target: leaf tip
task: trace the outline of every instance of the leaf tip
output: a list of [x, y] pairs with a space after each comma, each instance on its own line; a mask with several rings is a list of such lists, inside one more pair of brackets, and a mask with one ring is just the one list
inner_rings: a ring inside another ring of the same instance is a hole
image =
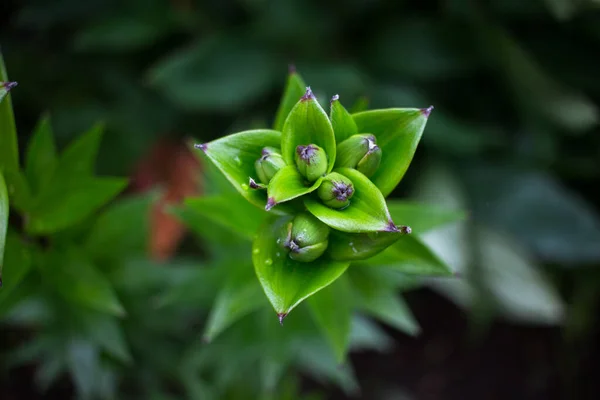
[[252, 189], [264, 189], [265, 187], [264, 185], [260, 184], [258, 184], [251, 176], [249, 179], [249, 187]]
[[270, 210], [277, 205], [277, 203], [273, 197], [269, 197], [271, 198], [268, 198], [267, 203], [265, 207], [266, 212], [267, 211], [271, 211]]
[[335, 94], [331, 99], [330, 103], [332, 103], [339, 100], [339, 94]]
[[194, 148], [199, 149], [205, 152], [207, 149], [207, 144], [205, 143], [201, 143], [203, 144], [196, 144], [195, 143]]
[[8, 91], [9, 91], [18, 85], [18, 83], [16, 82], [5, 82], [1, 85]]
[[[389, 219], [388, 224], [386, 227], [383, 231], [388, 232], [401, 232], [401, 229], [398, 228], [391, 219], [390, 221]], [[400, 228], [402, 228], [401, 226]]]
[[283, 322], [286, 317], [289, 314], [287, 313], [278, 313], [277, 315], [280, 325], [283, 326]]
[[294, 64], [290, 63], [288, 66], [288, 71], [289, 75], [292, 75], [296, 73], [297, 72], [296, 67]]
[[427, 118], [429, 117], [434, 108], [434, 106], [431, 106], [427, 108], [420, 109], [420, 112]]
[[300, 101], [307, 101], [314, 100], [315, 98], [315, 97], [310, 87], [311, 86], [308, 86], [304, 95], [301, 97]]

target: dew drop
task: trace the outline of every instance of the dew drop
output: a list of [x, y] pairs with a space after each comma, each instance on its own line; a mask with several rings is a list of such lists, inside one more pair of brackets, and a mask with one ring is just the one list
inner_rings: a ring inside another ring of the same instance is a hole
[[265, 265], [269, 266], [272, 265], [273, 262], [272, 259], [268, 258], [265, 261]]
[[260, 253], [260, 249], [258, 248], [254, 248], [252, 252], [254, 253], [252, 254], [258, 254]]
[[278, 238], [276, 241], [277, 244], [280, 244], [281, 242], [281, 238]]
[[246, 184], [241, 184], [242, 189], [246, 191], [249, 190], [249, 186]]
[[238, 165], [241, 166], [242, 164], [242, 162], [239, 156], [235, 156], [234, 160], [235, 160]]
[[277, 257], [280, 257], [281, 255], [280, 251], [279, 253], [278, 251], [276, 254]]

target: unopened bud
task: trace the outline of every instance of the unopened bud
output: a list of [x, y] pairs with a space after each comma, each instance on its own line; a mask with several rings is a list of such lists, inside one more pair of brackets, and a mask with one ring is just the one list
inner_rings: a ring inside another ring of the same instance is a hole
[[305, 212], [297, 215], [287, 226], [284, 239], [281, 243], [286, 250], [289, 251], [289, 257], [295, 261], [306, 262], [314, 261], [324, 253], [328, 245], [329, 227], [310, 214]]
[[354, 194], [354, 187], [350, 179], [336, 172], [332, 172], [325, 177], [317, 192], [319, 197], [326, 206], [337, 209], [344, 208], [349, 205], [350, 199]]
[[255, 166], [256, 172], [260, 181], [265, 184], [268, 184], [275, 174], [282, 168], [286, 166], [286, 164], [279, 152], [279, 150], [273, 147], [265, 147], [262, 151], [262, 156], [255, 162]]
[[375, 136], [370, 134], [358, 134], [350, 137], [339, 144], [337, 148], [336, 167], [343, 167], [354, 168], [368, 177], [372, 176], [375, 173], [381, 162], [382, 152], [379, 146], [377, 146]]
[[295, 158], [297, 167], [299, 171], [309, 182], [313, 182], [323, 175], [327, 172], [327, 156], [324, 150], [320, 147], [314, 144], [310, 144], [305, 146], [297, 145]]

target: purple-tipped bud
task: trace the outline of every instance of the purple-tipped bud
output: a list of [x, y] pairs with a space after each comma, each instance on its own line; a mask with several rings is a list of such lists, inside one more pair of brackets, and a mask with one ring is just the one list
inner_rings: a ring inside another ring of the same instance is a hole
[[259, 179], [263, 184], [268, 184], [275, 174], [282, 168], [286, 166], [286, 164], [281, 155], [278, 149], [271, 147], [266, 147], [262, 149], [260, 158], [256, 160], [255, 165], [255, 169]]
[[345, 208], [350, 204], [350, 200], [354, 194], [354, 187], [350, 179], [336, 172], [333, 172], [325, 176], [325, 177], [317, 192], [318, 196], [322, 200], [324, 204], [332, 208], [339, 209]]
[[358, 134], [350, 137], [339, 144], [337, 148], [336, 167], [340, 167], [355, 168], [366, 176], [371, 177], [376, 171], [380, 165], [382, 154], [381, 148], [377, 146], [375, 136], [370, 134]]
[[267, 187], [266, 185], [258, 183], [252, 178], [250, 176], [249, 181], [249, 187], [256, 190], [259, 189], [266, 189]]
[[283, 326], [283, 322], [285, 318], [288, 314], [286, 313], [280, 313], [278, 314], [277, 315], [278, 319], [281, 326]]
[[327, 248], [330, 228], [315, 217], [309, 213], [305, 212], [297, 215], [286, 227], [278, 241], [284, 250], [287, 251], [290, 258], [296, 261], [305, 262], [310, 262], [315, 260], [321, 256]]
[[265, 207], [266, 212], [267, 211], [271, 211], [270, 210], [277, 205], [276, 201], [271, 197], [272, 198], [268, 198], [267, 203]]
[[196, 144], [195, 143], [194, 148], [199, 149], [203, 151], [206, 151], [207, 149], [207, 144], [205, 143], [201, 144]]
[[427, 108], [425, 108], [420, 110], [423, 115], [427, 118], [429, 117], [434, 108], [435, 107], [431, 106]]
[[310, 87], [307, 87], [306, 90], [305, 94], [302, 96], [300, 100], [303, 101], [307, 101], [316, 99]]
[[299, 171], [309, 182], [313, 182], [323, 175], [327, 172], [327, 156], [324, 150], [320, 147], [314, 144], [310, 144], [305, 146], [301, 145], [297, 146], [295, 158], [296, 164]]
[[18, 85], [18, 83], [16, 82], [4, 82], [2, 86], [8, 91], [9, 91]]
[[339, 100], [339, 95], [337, 94], [333, 96], [331, 100], [331, 104], [332, 103]]

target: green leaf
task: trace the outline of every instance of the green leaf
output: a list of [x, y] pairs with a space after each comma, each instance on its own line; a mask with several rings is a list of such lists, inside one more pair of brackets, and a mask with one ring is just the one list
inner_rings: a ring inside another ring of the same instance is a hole
[[90, 177], [71, 181], [59, 182], [53, 181], [46, 191], [38, 197], [37, 206], [32, 209], [27, 222], [26, 229], [28, 233], [40, 235], [53, 233], [69, 227], [80, 222], [116, 196], [125, 188], [128, 180], [117, 178], [94, 178]]
[[343, 106], [339, 100], [339, 96], [335, 95], [332, 100], [330, 111], [330, 119], [335, 135], [336, 143], [339, 143], [353, 135], [359, 133], [357, 126], [353, 118], [347, 110]]
[[255, 161], [261, 156], [261, 152], [264, 147], [272, 147], [279, 148], [281, 144], [281, 133], [273, 130], [249, 130], [227, 136], [205, 144], [198, 146], [210, 160], [214, 163], [241, 195], [257, 207], [264, 208], [267, 202], [267, 194], [262, 190], [251, 189], [248, 185], [250, 177], [257, 179], [255, 168]]
[[304, 96], [299, 100], [291, 111], [284, 125], [281, 138], [281, 144], [282, 156], [288, 165], [295, 165], [295, 154], [297, 145], [303, 145], [314, 144], [324, 149], [328, 159], [328, 167], [327, 172], [331, 171], [335, 162], [336, 150], [336, 144], [333, 129], [330, 121], [327, 115], [309, 88], [308, 88]]
[[[31, 249], [21, 240], [17, 234], [9, 231], [6, 237], [5, 257], [4, 269], [2, 262], [3, 242], [3, 238], [0, 237], [0, 279], [3, 285], [0, 289], [0, 306], [11, 296], [11, 294], [19, 285], [31, 268], [32, 264], [32, 258]], [[2, 183], [0, 182], [0, 198], [2, 189], [1, 190]], [[0, 226], [0, 236], [2, 229]], [[0, 173], [0, 180], [2, 179]]]
[[150, 229], [150, 218], [151, 206], [157, 198], [155, 191], [129, 197], [118, 200], [96, 218], [87, 238], [84, 246], [87, 252], [95, 259], [102, 259], [107, 258], [112, 259], [121, 258], [126, 256], [143, 255], [147, 254]]
[[58, 156], [55, 147], [50, 119], [48, 116], [44, 116], [38, 123], [28, 144], [26, 155], [25, 172], [31, 188], [35, 193], [45, 187], [53, 175], [58, 162]]
[[15, 170], [5, 170], [4, 175], [9, 191], [10, 203], [12, 208], [24, 214], [25, 214], [32, 208], [33, 200], [29, 184], [22, 170], [17, 169]]
[[124, 315], [125, 311], [117, 297], [111, 284], [105, 276], [87, 259], [86, 255], [73, 248], [54, 250], [44, 258], [41, 270], [44, 277], [56, 290], [60, 295], [70, 302], [102, 312], [118, 316]]
[[327, 253], [331, 259], [339, 261], [356, 261], [368, 259], [383, 251], [401, 238], [406, 233], [402, 232], [380, 232], [358, 233], [349, 233], [332, 230], [329, 237], [329, 244], [327, 249]]
[[309, 211], [324, 223], [335, 229], [345, 232], [353, 232], [358, 233], [363, 232], [388, 231], [393, 231], [397, 229], [394, 224], [388, 211], [385, 200], [381, 193], [373, 183], [361, 173], [354, 169], [346, 168], [340, 168], [335, 171], [345, 176], [351, 180], [354, 186], [355, 191], [353, 196], [350, 201], [350, 205], [343, 209], [333, 209], [326, 206], [319, 201], [313, 198], [305, 198], [305, 204]]
[[113, 316], [104, 314], [93, 313], [86, 310], [82, 315], [86, 337], [87, 337], [108, 353], [121, 361], [128, 364], [132, 362], [132, 357], [125, 336], [117, 318]]
[[277, 172], [270, 182], [267, 189], [268, 197], [268, 203], [266, 208], [270, 210], [273, 206], [299, 197], [312, 192], [318, 188], [323, 180], [323, 178], [318, 178], [312, 185], [306, 184], [306, 180], [300, 173], [294, 165], [288, 165]]
[[464, 220], [467, 218], [467, 213], [463, 211], [442, 206], [425, 204], [414, 202], [391, 199], [387, 201], [388, 210], [394, 221], [402, 225], [409, 226], [413, 233], [420, 234], [447, 224]]
[[293, 69], [288, 76], [287, 82], [279, 106], [274, 123], [273, 130], [282, 131], [286, 120], [290, 112], [294, 106], [306, 91], [306, 85], [300, 75]]
[[406, 274], [425, 275], [453, 275], [452, 270], [426, 245], [415, 235], [410, 234], [403, 237], [383, 252], [365, 261], [370, 265], [376, 265], [388, 268], [392, 268]]
[[281, 320], [295, 307], [305, 299], [332, 283], [347, 269], [349, 263], [336, 262], [328, 260], [322, 257], [310, 263], [297, 262], [288, 257], [277, 242], [282, 229], [292, 219], [288, 217], [281, 217], [277, 220], [270, 218], [259, 231], [253, 245], [253, 262], [257, 276], [268, 298]]
[[[19, 170], [19, 159], [17, 135], [11, 99], [11, 95], [9, 93], [4, 99], [0, 101], [0, 171], [7, 170]], [[1, 51], [0, 52], [0, 82], [9, 82]]]
[[3, 263], [5, 247], [7, 231], [8, 229], [9, 205], [7, 187], [2, 173], [0, 171], [0, 287], [1, 285], [2, 279]]
[[352, 293], [348, 281], [342, 276], [329, 286], [311, 296], [308, 300], [308, 304], [318, 325], [324, 333], [334, 351], [337, 363], [343, 363], [346, 357], [349, 344], [352, 309], [353, 304]]
[[220, 291], [210, 312], [203, 334], [203, 340], [210, 342], [222, 332], [239, 319], [255, 311], [265, 304], [265, 300], [260, 286], [253, 275], [253, 270], [251, 265], [243, 263], [239, 263], [230, 266], [235, 270], [229, 272], [229, 276], [225, 285]]
[[366, 313], [399, 330], [413, 336], [418, 334], [420, 330], [419, 326], [409, 308], [389, 281], [382, 281], [375, 271], [375, 274], [367, 268], [352, 268], [348, 275], [355, 290], [354, 293], [358, 308]]
[[104, 129], [103, 125], [97, 124], [85, 133], [69, 144], [67, 148], [61, 154], [58, 166], [54, 175], [54, 181], [58, 181], [65, 178], [66, 176], [74, 178], [91, 176], [93, 174], [97, 155]]
[[212, 222], [222, 226], [244, 238], [251, 240], [267, 215], [267, 213], [251, 205], [241, 197], [234, 195], [226, 195], [222, 196], [210, 196], [189, 198], [184, 201], [185, 206], [194, 212], [204, 217]]
[[402, 179], [412, 160], [426, 124], [431, 109], [398, 108], [394, 109], [372, 110], [352, 115], [360, 133], [369, 133], [376, 136], [378, 145], [382, 151], [382, 158], [380, 166], [371, 178], [372, 182], [379, 188], [385, 198], [389, 195]]

